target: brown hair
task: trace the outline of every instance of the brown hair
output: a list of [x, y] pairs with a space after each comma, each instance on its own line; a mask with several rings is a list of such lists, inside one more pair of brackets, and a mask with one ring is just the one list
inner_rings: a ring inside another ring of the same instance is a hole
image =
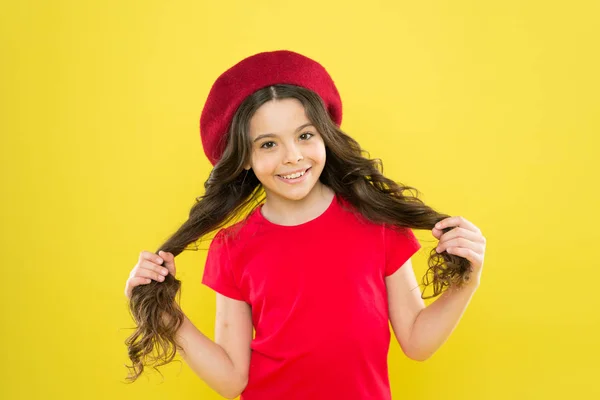
[[[252, 146], [249, 133], [250, 120], [259, 107], [268, 101], [287, 98], [294, 98], [300, 101], [304, 107], [308, 118], [322, 136], [326, 149], [326, 163], [319, 180], [331, 188], [370, 221], [398, 227], [432, 230], [437, 222], [450, 216], [435, 211], [418, 198], [419, 191], [412, 187], [403, 185], [383, 176], [383, 165], [380, 159], [371, 159], [356, 141], [342, 131], [331, 119], [321, 98], [313, 91], [297, 86], [280, 84], [261, 89], [246, 98], [234, 115], [227, 137], [222, 138], [227, 141], [223, 156], [214, 167], [204, 185], [206, 193], [196, 199], [187, 219], [179, 229], [157, 249], [177, 256], [189, 245], [244, 215], [248, 215], [262, 200], [264, 189], [252, 170], [245, 170], [244, 166], [250, 161]], [[177, 349], [182, 350], [175, 340], [177, 331], [183, 322], [184, 316], [176, 300], [182, 282], [168, 274], [163, 282], [154, 282], [133, 288], [130, 302], [130, 311], [137, 325], [135, 332], [125, 341], [132, 364], [133, 374], [126, 378], [132, 383], [143, 373], [144, 365], [161, 366], [173, 361]], [[471, 266], [467, 259], [444, 252], [439, 254], [432, 248], [428, 261], [429, 268], [423, 278], [424, 287], [421, 297], [425, 299], [438, 296], [449, 286], [460, 286], [470, 278]], [[424, 297], [424, 290], [430, 283], [433, 287], [433, 296]], [[158, 356], [151, 356], [154, 345]]]

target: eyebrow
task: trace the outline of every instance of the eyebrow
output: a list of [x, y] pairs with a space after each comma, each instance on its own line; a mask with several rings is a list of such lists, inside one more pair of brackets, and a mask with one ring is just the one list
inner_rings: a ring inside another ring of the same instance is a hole
[[[267, 134], [262, 134], [255, 138], [253, 142], [256, 142], [260, 140], [261, 139], [268, 137], [275, 137], [278, 135], [271, 133], [265, 133]], [[309, 122], [300, 126], [296, 129], [296, 133], [306, 127], [311, 126], [315, 126], [310, 122]]]

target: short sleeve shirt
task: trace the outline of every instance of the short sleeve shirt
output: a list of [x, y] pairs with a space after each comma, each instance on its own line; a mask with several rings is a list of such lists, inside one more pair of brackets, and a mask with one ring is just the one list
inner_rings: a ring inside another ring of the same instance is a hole
[[326, 211], [316, 218], [300, 225], [286, 226], [274, 224], [262, 216], [260, 205], [244, 221], [219, 231], [210, 245], [202, 282], [223, 295], [250, 304], [255, 335], [251, 343], [251, 357], [248, 382], [240, 400], [305, 399], [385, 400], [391, 398], [387, 364], [390, 336], [385, 278], [402, 266], [421, 246], [410, 229], [393, 227], [368, 221], [353, 209], [351, 205], [336, 195]]

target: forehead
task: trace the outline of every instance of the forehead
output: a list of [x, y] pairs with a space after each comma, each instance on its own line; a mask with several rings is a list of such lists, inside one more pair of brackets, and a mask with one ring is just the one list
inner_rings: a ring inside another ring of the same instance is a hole
[[295, 99], [283, 99], [279, 100], [272, 100], [262, 105], [253, 116], [250, 121], [250, 133], [251, 137], [255, 137], [261, 134], [271, 133], [278, 134], [282, 134], [295, 131], [297, 127], [305, 123], [310, 122], [307, 117], [305, 110], [301, 102]]

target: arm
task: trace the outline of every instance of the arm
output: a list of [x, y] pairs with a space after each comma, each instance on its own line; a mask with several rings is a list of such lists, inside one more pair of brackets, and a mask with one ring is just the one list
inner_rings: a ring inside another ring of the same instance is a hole
[[425, 308], [410, 259], [406, 263], [390, 276], [386, 277], [386, 285], [388, 293], [389, 316], [396, 337], [406, 356], [417, 361], [424, 361], [436, 352], [448, 338], [457, 325], [479, 284], [479, 279], [474, 279], [467, 285], [460, 289], [450, 288], [431, 304]]
[[250, 356], [250, 343], [252, 339], [252, 324], [250, 306], [244, 302], [228, 298], [217, 293], [217, 315], [215, 327], [215, 338], [214, 342], [197, 329], [185, 315], [184, 321], [177, 333], [177, 341], [183, 348], [181, 355], [184, 360], [197, 375], [214, 390], [224, 397], [233, 399], [239, 396], [247, 385]]

